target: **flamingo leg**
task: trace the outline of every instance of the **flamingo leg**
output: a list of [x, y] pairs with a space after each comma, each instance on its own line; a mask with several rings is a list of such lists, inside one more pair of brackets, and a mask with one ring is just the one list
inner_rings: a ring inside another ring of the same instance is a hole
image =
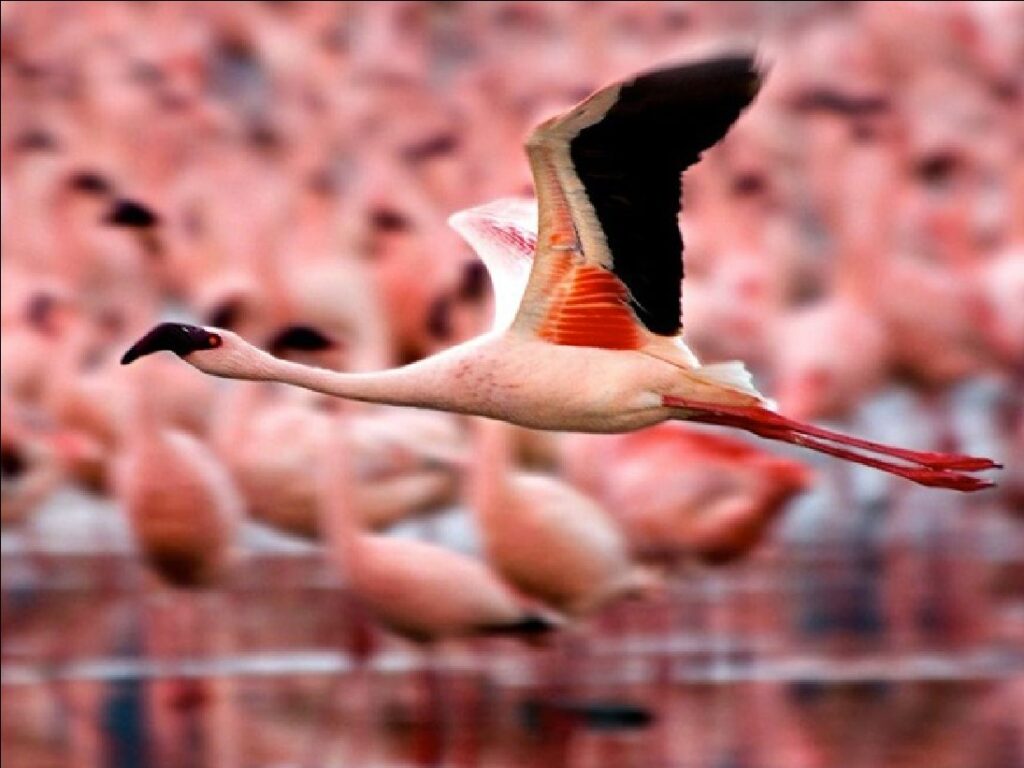
[[[803, 446], [813, 450], [884, 471], [926, 486], [948, 488], [967, 492], [992, 487], [993, 482], [963, 473], [999, 468], [999, 464], [989, 459], [963, 455], [909, 450], [843, 434], [791, 419], [764, 408], [749, 406], [731, 406], [702, 403], [665, 395], [663, 402], [665, 406], [685, 410], [685, 420], [743, 429], [761, 437]], [[886, 460], [878, 456], [889, 456], [899, 461]]]

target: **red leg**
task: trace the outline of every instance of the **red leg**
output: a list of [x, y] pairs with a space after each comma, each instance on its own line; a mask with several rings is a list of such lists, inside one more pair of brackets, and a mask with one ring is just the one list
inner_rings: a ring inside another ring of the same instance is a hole
[[[697, 402], [666, 396], [662, 399], [666, 406], [685, 409], [685, 420], [741, 428], [764, 438], [796, 444], [824, 453], [885, 471], [906, 478], [923, 485], [966, 491], [974, 491], [993, 486], [992, 482], [962, 473], [998, 468], [999, 464], [988, 459], [952, 454], [908, 450], [846, 435], [790, 419], [767, 409], [751, 406], [724, 406]], [[893, 457], [907, 463], [888, 461], [868, 454], [876, 454]]]

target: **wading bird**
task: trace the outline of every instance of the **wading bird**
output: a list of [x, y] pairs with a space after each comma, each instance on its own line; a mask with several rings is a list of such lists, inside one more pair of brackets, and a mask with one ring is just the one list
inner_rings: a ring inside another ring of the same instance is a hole
[[160, 422], [161, 416], [149, 378], [155, 372], [148, 372], [148, 376], [140, 381], [133, 394], [132, 413], [133, 429], [127, 432], [123, 452], [117, 463], [115, 488], [127, 512], [134, 536], [147, 566], [170, 585], [187, 588], [203, 588], [221, 584], [238, 553], [239, 534], [243, 516], [242, 500], [227, 472], [208, 448], [194, 437]]
[[[674, 418], [730, 426], [878, 468], [925, 485], [969, 491], [991, 486], [990, 482], [968, 474], [998, 466], [989, 459], [902, 449], [843, 435], [784, 417], [755, 389], [742, 363], [702, 365], [681, 341], [682, 242], [678, 223], [682, 172], [721, 138], [758, 91], [761, 77], [752, 55], [729, 55], [653, 71], [599, 90], [575, 108], [536, 127], [526, 144], [539, 204], [538, 239], [524, 295], [509, 326], [500, 321], [489, 333], [404, 367], [375, 373], [343, 374], [278, 360], [225, 330], [161, 323], [125, 353], [123, 364], [160, 350], [171, 350], [201, 371], [221, 377], [278, 381], [344, 398], [481, 415], [536, 429], [590, 432], [625, 432]], [[512, 297], [494, 269], [499, 321]]]
[[568, 444], [566, 472], [568, 479], [613, 512], [635, 556], [643, 559], [673, 563], [691, 559], [707, 565], [727, 564], [745, 556], [769, 537], [771, 527], [786, 509], [789, 502], [811, 483], [811, 470], [795, 461], [768, 453], [735, 437], [694, 430], [672, 421], [652, 428], [616, 436], [576, 435]]
[[476, 517], [488, 563], [514, 587], [565, 614], [578, 616], [593, 612], [620, 598], [641, 596], [657, 587], [654, 577], [632, 564], [625, 540], [610, 516], [594, 501], [566, 483], [541, 474], [512, 471], [512, 426], [496, 420], [475, 420], [473, 427], [475, 435], [475, 456], [468, 468], [468, 498]]
[[355, 478], [348, 462], [353, 450], [336, 423], [331, 426], [317, 485], [321, 496], [321, 524], [331, 557], [345, 577], [348, 588], [375, 619], [391, 631], [413, 641], [426, 642], [451, 637], [485, 635], [534, 636], [554, 630], [557, 625], [531, 607], [484, 564], [473, 558], [429, 543], [377, 535], [363, 531], [352, 503]]

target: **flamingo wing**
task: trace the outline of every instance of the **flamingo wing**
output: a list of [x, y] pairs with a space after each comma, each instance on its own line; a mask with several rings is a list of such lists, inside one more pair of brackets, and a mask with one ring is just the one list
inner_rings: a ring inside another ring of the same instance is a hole
[[681, 172], [697, 161], [703, 151], [719, 141], [759, 89], [761, 78], [752, 55], [732, 55], [656, 70], [599, 90], [572, 110], [538, 126], [526, 142], [539, 204], [539, 230], [532, 272], [512, 328], [556, 344], [639, 350], [654, 336], [675, 337], [681, 328], [682, 241], [677, 220], [681, 202]]
[[531, 270], [536, 243], [537, 202], [527, 198], [501, 198], [480, 206], [460, 211], [449, 217], [448, 222], [479, 255], [490, 275], [495, 297], [495, 330], [505, 330], [511, 325], [524, 294]]

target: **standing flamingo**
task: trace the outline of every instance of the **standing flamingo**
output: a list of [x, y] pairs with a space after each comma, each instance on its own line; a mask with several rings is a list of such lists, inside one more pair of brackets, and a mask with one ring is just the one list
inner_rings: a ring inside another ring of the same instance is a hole
[[[252, 517], [293, 535], [313, 539], [320, 537], [315, 457], [322, 453], [333, 416], [288, 397], [274, 396], [264, 391], [265, 385], [247, 384], [228, 395], [216, 433], [216, 447], [239, 486]], [[456, 484], [452, 471], [439, 465], [438, 456], [456, 451], [454, 427], [448, 431], [435, 421], [452, 418], [446, 414], [391, 410], [398, 418], [376, 412], [349, 416], [347, 422], [353, 440], [351, 461], [358, 469], [350, 502], [361, 525], [371, 529], [383, 529], [409, 516], [439, 507], [455, 494]], [[424, 415], [427, 419], [401, 418], [408, 415]]]
[[[530, 600], [521, 596], [482, 563], [473, 558], [429, 543], [368, 533], [360, 529], [352, 501], [354, 476], [350, 464], [351, 446], [335, 424], [320, 469], [318, 488], [322, 495], [321, 520], [329, 554], [339, 568], [356, 600], [383, 626], [406, 639], [422, 643], [462, 637], [497, 636], [532, 638], [556, 630], [561, 622], [534, 607]], [[579, 722], [621, 728], [644, 727], [652, 718], [645, 708], [625, 703], [560, 700], [538, 704], [542, 711], [559, 712]], [[428, 699], [436, 709], [443, 705], [439, 679], [432, 665], [425, 668], [423, 680]]]
[[469, 499], [478, 521], [488, 562], [515, 587], [569, 615], [585, 614], [621, 597], [639, 594], [653, 585], [652, 578], [631, 562], [625, 540], [607, 513], [594, 501], [562, 481], [544, 475], [509, 471], [512, 427], [500, 421], [476, 420], [474, 424], [477, 451], [469, 471]]
[[[571, 111], [539, 125], [526, 143], [540, 206], [538, 243], [526, 289], [512, 324], [407, 366], [377, 373], [344, 374], [277, 360], [227, 331], [176, 324], [159, 324], [125, 353], [123, 364], [161, 350], [171, 350], [203, 372], [221, 377], [278, 381], [345, 398], [482, 415], [537, 429], [591, 432], [624, 432], [675, 418], [741, 428], [768, 439], [781, 440], [886, 471], [926, 485], [973, 492], [993, 484], [967, 473], [998, 467], [990, 459], [901, 449], [837, 433], [783, 417], [753, 386], [747, 370], [738, 362], [702, 366], [679, 337], [682, 266], [678, 219], [682, 171], [720, 139], [758, 91], [761, 78], [752, 55], [733, 55], [657, 70], [599, 90]], [[507, 301], [498, 282], [499, 306]]]
[[554, 629], [553, 623], [533, 609], [482, 563], [468, 556], [428, 543], [367, 533], [361, 529], [352, 500], [355, 479], [349, 466], [351, 447], [335, 422], [327, 441], [329, 461], [322, 462], [318, 485], [322, 494], [321, 515], [322, 532], [332, 558], [345, 576], [347, 584], [357, 599], [384, 626], [399, 635], [421, 642], [451, 637], [487, 634], [535, 634]]
[[[238, 555], [243, 511], [241, 499], [226, 470], [209, 449], [193, 436], [168, 426], [150, 380], [152, 373], [131, 382], [132, 427], [126, 431], [122, 454], [117, 463], [115, 488], [128, 516], [134, 538], [147, 568], [166, 585], [189, 590], [206, 590], [223, 586]], [[191, 732], [201, 734], [201, 749], [219, 755], [217, 764], [231, 765], [235, 762], [224, 757], [235, 752], [234, 728], [225, 726], [230, 717], [232, 692], [229, 678], [205, 681], [173, 677], [153, 683], [148, 695], [156, 732], [165, 737], [158, 740], [154, 749], [172, 762], [190, 761], [197, 746], [184, 735]], [[178, 588], [140, 606], [147, 653], [165, 659], [196, 652], [228, 653], [233, 650], [231, 596], [214, 592], [187, 593]]]
[[143, 382], [130, 394], [135, 400], [132, 427], [127, 433], [123, 457], [118, 461], [116, 488], [126, 508], [133, 532], [148, 565], [166, 581], [176, 586], [203, 587], [219, 583], [235, 555], [243, 512], [242, 501], [227, 472], [208, 448], [194, 437], [160, 423], [156, 404]]
[[772, 455], [735, 438], [691, 429], [669, 422], [646, 430], [613, 437], [586, 435], [575, 436], [568, 445], [566, 470], [570, 479], [614, 512], [636, 557], [673, 561], [685, 556], [706, 564], [730, 563], [746, 555], [766, 538], [771, 527], [793, 498], [810, 483], [810, 470], [797, 462]]

